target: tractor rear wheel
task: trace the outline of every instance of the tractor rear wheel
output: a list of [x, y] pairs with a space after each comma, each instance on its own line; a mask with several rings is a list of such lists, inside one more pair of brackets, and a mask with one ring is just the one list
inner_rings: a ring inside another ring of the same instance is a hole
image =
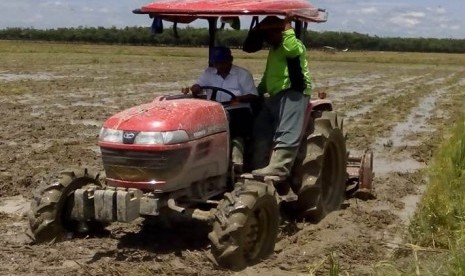
[[233, 270], [240, 270], [249, 265], [254, 264], [265, 258], [274, 252], [274, 248], [278, 232], [279, 220], [279, 210], [277, 202], [277, 195], [273, 186], [260, 182], [251, 180], [247, 180], [245, 184], [226, 194], [224, 198], [218, 205], [212, 232], [208, 233], [212, 244], [211, 249], [212, 254], [215, 260], [220, 266]]
[[31, 204], [31, 209], [28, 214], [31, 230], [36, 243], [49, 242], [56, 242], [64, 240], [68, 233], [79, 233], [99, 231], [104, 229], [104, 224], [94, 221], [90, 221], [83, 223], [71, 219], [71, 213], [74, 203], [74, 191], [82, 187], [93, 185], [100, 187], [102, 186], [98, 179], [98, 175], [93, 174], [85, 170], [61, 172], [61, 176], [58, 180], [42, 189], [35, 194]]
[[298, 197], [296, 211], [298, 217], [317, 222], [324, 218], [330, 212], [339, 209], [345, 198], [346, 181], [347, 177], [346, 169], [347, 161], [347, 156], [345, 138], [343, 131], [343, 121], [334, 111], [323, 111], [320, 117], [314, 119], [314, 130], [303, 143], [297, 159], [293, 177], [293, 186], [297, 187], [297, 193]]

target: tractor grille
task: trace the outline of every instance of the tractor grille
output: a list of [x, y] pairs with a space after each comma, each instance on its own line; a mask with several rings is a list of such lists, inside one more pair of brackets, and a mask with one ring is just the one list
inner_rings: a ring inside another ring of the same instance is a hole
[[140, 182], [163, 181], [167, 180], [175, 176], [182, 169], [186, 162], [190, 152], [190, 148], [185, 148], [173, 150], [157, 152], [146, 152], [108, 149], [101, 148], [103, 163], [107, 177], [113, 179], [127, 181]]

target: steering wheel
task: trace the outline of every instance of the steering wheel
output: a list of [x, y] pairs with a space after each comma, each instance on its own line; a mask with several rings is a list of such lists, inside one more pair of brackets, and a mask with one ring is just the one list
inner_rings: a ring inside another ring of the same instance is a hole
[[[210, 100], [216, 101], [224, 105], [228, 105], [238, 97], [232, 92], [226, 89], [220, 87], [210, 86], [200, 86], [200, 89], [204, 91], [207, 90], [212, 90], [212, 94]], [[217, 101], [217, 93], [219, 92], [224, 93], [230, 96], [231, 98], [231, 100], [226, 102], [221, 102]]]

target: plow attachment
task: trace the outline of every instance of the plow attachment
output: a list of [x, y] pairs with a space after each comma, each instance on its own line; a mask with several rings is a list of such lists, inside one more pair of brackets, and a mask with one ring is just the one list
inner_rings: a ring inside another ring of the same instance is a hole
[[366, 150], [363, 155], [359, 156], [353, 156], [349, 155], [348, 159], [347, 168], [347, 174], [348, 174], [346, 194], [347, 197], [355, 197], [363, 199], [368, 199], [375, 198], [373, 191], [372, 181], [374, 176], [373, 169], [373, 154], [370, 150]]

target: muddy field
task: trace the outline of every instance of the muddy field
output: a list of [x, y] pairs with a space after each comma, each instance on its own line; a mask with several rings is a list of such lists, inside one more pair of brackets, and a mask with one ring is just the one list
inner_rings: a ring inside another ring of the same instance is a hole
[[[69, 45], [14, 42], [0, 42], [0, 152], [3, 157], [0, 161], [0, 275], [228, 275], [233, 273], [216, 268], [209, 259], [208, 225], [187, 221], [173, 222], [170, 227], [158, 225], [149, 227], [139, 220], [131, 224], [112, 224], [102, 238], [71, 239], [57, 244], [33, 245], [27, 233], [28, 223], [25, 216], [33, 191], [67, 168], [86, 167], [96, 172], [102, 170], [97, 138], [102, 122], [109, 116], [123, 109], [149, 101], [159, 94], [177, 94], [181, 86], [192, 84], [206, 63], [206, 49], [185, 49], [142, 47]], [[385, 266], [398, 264], [400, 255], [408, 260], [406, 228], [427, 181], [423, 172], [444, 132], [454, 122], [456, 113], [463, 108], [465, 92], [465, 55], [374, 53], [341, 53], [331, 54], [310, 51], [311, 69], [319, 89], [326, 90], [339, 113], [345, 116], [345, 125], [349, 135], [348, 147], [355, 153], [371, 147], [375, 155], [374, 163], [376, 176], [374, 181], [376, 200], [347, 199], [342, 209], [332, 213], [318, 224], [283, 221], [274, 256], [243, 271], [237, 275], [328, 275], [332, 265], [337, 264], [342, 275], [365, 275], [380, 274]], [[235, 51], [235, 63], [250, 68], [258, 85], [264, 65], [265, 52], [253, 56]]]

